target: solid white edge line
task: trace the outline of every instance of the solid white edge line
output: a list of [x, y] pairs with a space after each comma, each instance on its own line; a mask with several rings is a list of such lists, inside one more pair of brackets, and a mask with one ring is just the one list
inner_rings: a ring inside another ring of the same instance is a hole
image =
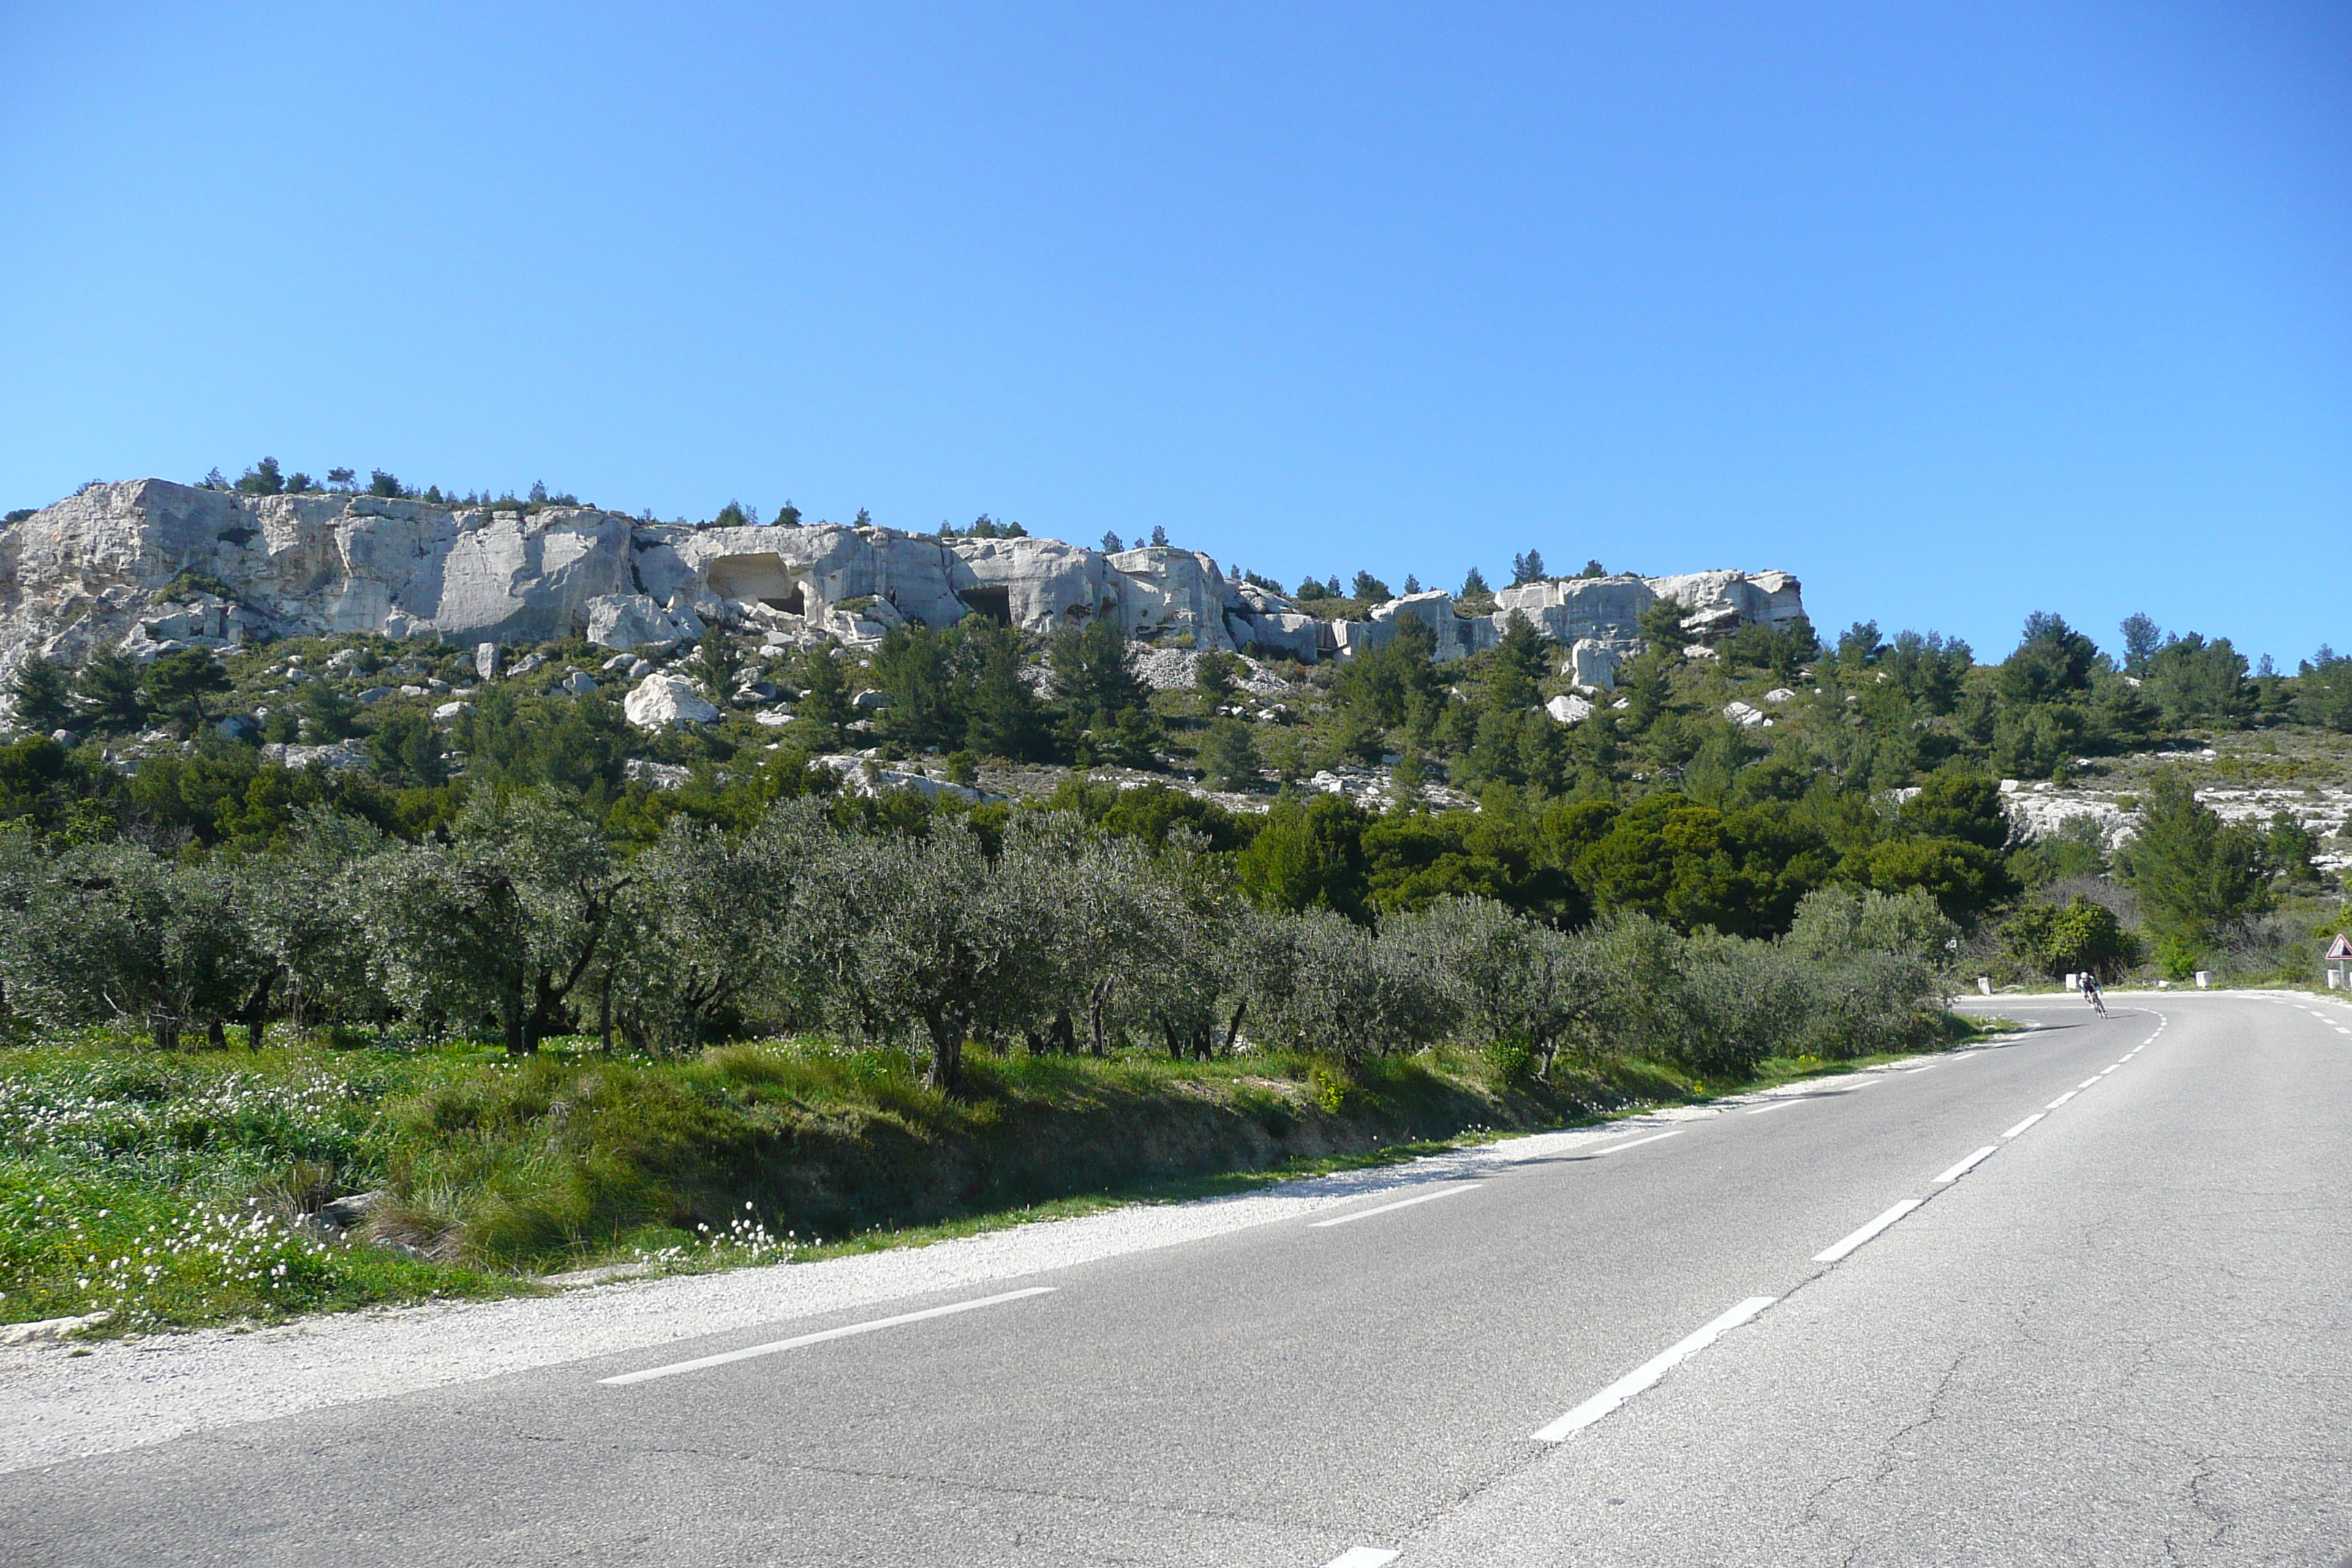
[[2081, 1090], [2070, 1090], [2056, 1099], [2045, 1107], [2045, 1110], [2059, 1108], [2075, 1097]]
[[2030, 1115], [2000, 1135], [2004, 1141], [2016, 1138], [2043, 1118], [2046, 1113], [2038, 1111]]
[[1655, 1134], [1593, 1152], [1593, 1156], [1612, 1154], [1681, 1134], [1682, 1129]]
[[742, 1361], [828, 1341], [858, 1335], [913, 1322], [952, 1315], [1017, 1300], [1055, 1292], [1055, 1287], [1034, 1287], [992, 1296], [832, 1329], [718, 1354], [600, 1379], [600, 1385], [625, 1385]]
[[1998, 1145], [1989, 1145], [1979, 1149], [1962, 1159], [1933, 1179], [1936, 1184], [1948, 1184], [1955, 1181], [1976, 1164], [1998, 1151]]
[[1920, 1205], [1921, 1200], [1906, 1200], [1899, 1202], [1861, 1227], [1814, 1257], [1813, 1262], [1832, 1263], [1843, 1259]]
[[1731, 1329], [1744, 1323], [1775, 1303], [1776, 1298], [1748, 1298], [1628, 1374], [1613, 1383], [1530, 1436], [1533, 1442], [1557, 1443], [1603, 1417], [1662, 1379], [1672, 1368]]
[[1327, 1564], [1324, 1568], [1381, 1568], [1395, 1560], [1401, 1553], [1397, 1550], [1369, 1547], [1355, 1547], [1348, 1550]]
[[1341, 1225], [1425, 1203], [1475, 1189], [1486, 1184], [1473, 1182], [1450, 1184], [1433, 1191], [1377, 1206], [1312, 1223], [1311, 1228], [1324, 1228]]

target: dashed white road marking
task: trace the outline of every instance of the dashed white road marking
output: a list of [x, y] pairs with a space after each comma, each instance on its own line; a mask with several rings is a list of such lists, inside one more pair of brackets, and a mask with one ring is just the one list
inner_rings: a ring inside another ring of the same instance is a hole
[[1976, 1150], [1934, 1178], [1935, 1184], [1944, 1184], [1956, 1181], [1977, 1163], [1997, 1152], [1998, 1145], [1988, 1145]]
[[1398, 1550], [1361, 1546], [1349, 1549], [1326, 1564], [1324, 1568], [1381, 1568], [1395, 1560], [1400, 1554]]
[[832, 1329], [781, 1341], [598, 1380], [602, 1385], [624, 1385], [700, 1370], [922, 1321], [966, 1312], [1017, 1300], [1055, 1292], [1055, 1287], [1034, 1287], [992, 1296]]
[[1673, 1346], [1584, 1401], [1556, 1421], [1532, 1435], [1531, 1441], [1558, 1443], [1603, 1417], [1661, 1380], [1668, 1371], [1733, 1328], [1746, 1322], [1773, 1304], [1777, 1299], [1758, 1297], [1745, 1300]]
[[1321, 1221], [1312, 1222], [1310, 1228], [1322, 1228], [1339, 1226], [1447, 1197], [1482, 1186], [1483, 1183], [1470, 1182], [1450, 1184], [1435, 1190], [1407, 1198]]
[[2077, 1089], [2063, 1094], [2045, 1107], [2045, 1110], [2057, 1109], [2074, 1098], [2081, 1091]]
[[1751, 1109], [1747, 1113], [1751, 1115], [1761, 1114], [1788, 1108], [1798, 1102], [1794, 1100], [1785, 1100]]
[[1814, 1257], [1813, 1261], [1823, 1263], [1837, 1262], [1863, 1246], [1921, 1205], [1919, 1200], [1907, 1199], [1897, 1203], [1874, 1219]]
[[2098, 1075], [2095, 1075], [2091, 1079], [2087, 1079], [2076, 1087], [2078, 1091], [2094, 1086], [2097, 1080]]
[[2014, 1139], [2043, 1118], [2045, 1112], [2036, 1112], [2027, 1117], [2001, 1134], [2003, 1140]]
[[1681, 1130], [1677, 1130], [1652, 1135], [1592, 1152], [1593, 1156], [1612, 1154], [1682, 1134]]

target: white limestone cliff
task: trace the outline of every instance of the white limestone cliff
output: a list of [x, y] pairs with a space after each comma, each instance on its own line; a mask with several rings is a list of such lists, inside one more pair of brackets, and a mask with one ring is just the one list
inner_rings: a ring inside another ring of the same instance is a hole
[[142, 658], [181, 646], [234, 647], [253, 637], [362, 632], [497, 646], [579, 636], [616, 650], [698, 639], [713, 622], [762, 632], [777, 647], [828, 636], [868, 645], [905, 621], [942, 627], [975, 613], [1042, 635], [1111, 617], [1128, 637], [1314, 661], [1382, 647], [1408, 617], [1430, 626], [1440, 659], [1457, 659], [1495, 645], [1514, 610], [1571, 649], [1579, 679], [1603, 686], [1614, 655], [1637, 647], [1639, 614], [1664, 595], [1682, 601], [1692, 630], [1708, 637], [1747, 625], [1780, 625], [1802, 613], [1801, 585], [1785, 573], [1711, 572], [1656, 580], [1623, 577], [1543, 582], [1502, 591], [1493, 615], [1465, 617], [1445, 593], [1415, 594], [1373, 607], [1364, 621], [1309, 617], [1285, 595], [1230, 578], [1205, 554], [1160, 545], [1107, 554], [1050, 539], [943, 539], [867, 526], [698, 528], [643, 522], [587, 507], [444, 506], [341, 493], [258, 497], [148, 479], [96, 485], [0, 531], [0, 679], [33, 653], [76, 661], [108, 642]]

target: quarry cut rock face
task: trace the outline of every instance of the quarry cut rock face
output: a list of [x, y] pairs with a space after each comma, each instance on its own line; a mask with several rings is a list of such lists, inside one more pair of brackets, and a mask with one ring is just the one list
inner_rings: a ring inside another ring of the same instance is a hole
[[1160, 545], [1108, 554], [1048, 539], [943, 539], [867, 526], [698, 528], [643, 522], [588, 507], [450, 507], [347, 494], [258, 497], [148, 479], [94, 486], [0, 531], [0, 678], [37, 653], [75, 663], [106, 643], [143, 658], [181, 647], [231, 647], [257, 637], [360, 632], [488, 646], [582, 637], [615, 651], [695, 640], [715, 623], [786, 644], [829, 637], [870, 645], [898, 624], [946, 626], [973, 614], [1043, 635], [1110, 618], [1130, 637], [1314, 661], [1382, 647], [1407, 618], [1428, 625], [1440, 659], [1460, 658], [1495, 645], [1515, 608], [1600, 671], [1605, 651], [1635, 647], [1640, 613], [1664, 595], [1680, 599], [1702, 637], [1801, 615], [1801, 585], [1785, 573], [1721, 571], [1651, 580], [1627, 577], [1537, 583], [1502, 592], [1493, 616], [1462, 616], [1447, 594], [1420, 593], [1371, 608], [1369, 620], [1331, 622], [1307, 616], [1285, 595], [1228, 578], [1208, 555]]

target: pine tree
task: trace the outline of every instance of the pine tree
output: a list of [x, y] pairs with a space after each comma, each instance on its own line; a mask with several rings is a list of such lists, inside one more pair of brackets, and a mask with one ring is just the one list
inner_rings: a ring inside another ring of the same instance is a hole
[[839, 747], [843, 728], [852, 717], [846, 681], [829, 643], [810, 650], [804, 658], [802, 675], [803, 693], [797, 707], [796, 720], [804, 729], [815, 750], [831, 751]]
[[710, 700], [723, 708], [731, 698], [739, 662], [737, 651], [724, 628], [713, 623], [698, 647], [697, 674]]
[[67, 726], [70, 714], [70, 681], [63, 665], [36, 654], [18, 668], [10, 689], [16, 698], [15, 719], [20, 728], [45, 734]]
[[1200, 760], [1210, 783], [1216, 787], [1231, 790], [1255, 789], [1259, 784], [1263, 763], [1251, 725], [1234, 718], [1222, 718], [1212, 723], [1200, 752]]
[[76, 682], [75, 716], [88, 727], [103, 734], [136, 731], [144, 721], [148, 710], [142, 689], [143, 672], [138, 663], [111, 646], [96, 650], [85, 664]]

